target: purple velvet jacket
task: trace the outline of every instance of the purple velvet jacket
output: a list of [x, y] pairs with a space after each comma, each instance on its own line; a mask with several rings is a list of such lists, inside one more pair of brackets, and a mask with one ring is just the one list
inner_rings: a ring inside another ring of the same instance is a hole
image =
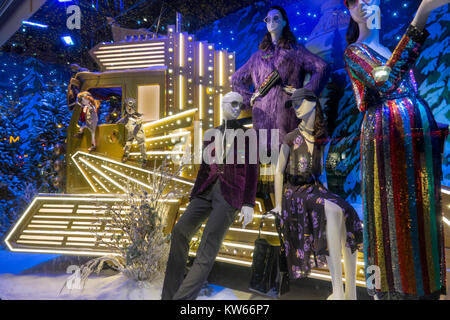
[[298, 88], [302, 88], [306, 74], [310, 73], [311, 77], [309, 81], [304, 87], [313, 91], [318, 97], [328, 80], [329, 70], [327, 63], [319, 57], [313, 54], [301, 45], [297, 45], [295, 49], [284, 49], [278, 46], [271, 46], [268, 50], [264, 51], [260, 49], [252, 55], [248, 61], [233, 75], [231, 81], [232, 89], [242, 95], [247, 109], [250, 108], [250, 99], [252, 95], [250, 88], [253, 84], [254, 88], [259, 88], [265, 78], [275, 69], [277, 69], [282, 79], [282, 84], [280, 82], [270, 90], [266, 96], [256, 99], [253, 106], [252, 115], [254, 129], [280, 129], [279, 143], [282, 143], [285, 135], [295, 129], [299, 123], [293, 108], [285, 109], [285, 103], [290, 96], [283, 91], [282, 85], [288, 85]]
[[[218, 179], [220, 179], [222, 195], [227, 202], [233, 207], [240, 210], [243, 205], [253, 207], [255, 203], [258, 176], [259, 172], [259, 168], [258, 164], [249, 164], [249, 146], [248, 139], [246, 139], [245, 164], [237, 164], [237, 156], [242, 153], [237, 148], [236, 137], [234, 143], [234, 150], [235, 160], [232, 165], [227, 163], [221, 164], [207, 164], [203, 161], [197, 174], [197, 178], [191, 193], [191, 199], [197, 196]], [[227, 129], [241, 129], [245, 132], [247, 129], [234, 119], [227, 122]], [[214, 143], [214, 140], [204, 142], [203, 151], [210, 143]], [[223, 132], [224, 124], [216, 128]], [[215, 150], [210, 154], [215, 155]]]

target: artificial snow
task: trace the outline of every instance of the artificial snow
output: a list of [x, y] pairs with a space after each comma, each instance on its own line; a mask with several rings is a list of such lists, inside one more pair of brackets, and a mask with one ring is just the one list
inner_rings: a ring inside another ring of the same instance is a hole
[[[55, 255], [10, 252], [5, 250], [0, 250], [0, 299], [7, 300], [160, 300], [163, 280], [160, 279], [152, 283], [135, 281], [130, 279], [119, 273], [111, 275], [91, 275], [86, 282], [83, 289], [74, 288], [70, 290], [66, 287], [61, 290], [71, 274], [61, 272], [57, 273], [46, 273], [28, 274], [30, 268], [47, 261], [49, 265], [53, 265], [49, 260], [59, 256]], [[203, 290], [197, 300], [238, 300], [233, 290], [213, 285], [208, 285], [207, 290]]]
[[[43, 274], [25, 275], [0, 274], [0, 298], [6, 300], [161, 300], [162, 280], [152, 283], [140, 282], [128, 279], [124, 275], [120, 274], [109, 276], [90, 276], [83, 289], [75, 289], [69, 290], [65, 286], [60, 295], [61, 289], [70, 275], [66, 274], [51, 276]], [[237, 300], [236, 296], [231, 289], [221, 288], [221, 290], [214, 290], [210, 296], [200, 295], [197, 300]]]

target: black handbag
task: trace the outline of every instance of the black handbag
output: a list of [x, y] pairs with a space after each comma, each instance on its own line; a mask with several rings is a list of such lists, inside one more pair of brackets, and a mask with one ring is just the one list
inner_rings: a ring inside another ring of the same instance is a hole
[[272, 87], [276, 85], [281, 78], [279, 73], [276, 69], [270, 73], [265, 79], [261, 85], [253, 94], [250, 101], [254, 101], [256, 98], [261, 97], [261, 98], [265, 96], [269, 92]]
[[267, 240], [260, 237], [260, 234], [264, 219], [264, 215], [261, 221], [258, 238], [255, 241], [254, 245], [253, 258], [251, 270], [251, 277], [249, 286], [249, 290], [256, 293], [274, 298], [278, 298], [289, 291], [289, 275], [283, 240], [281, 234], [279, 216], [275, 213], [269, 211], [266, 215], [271, 214], [275, 216], [275, 223], [280, 240], [280, 245], [278, 246], [270, 244]]
[[270, 73], [263, 82], [258, 90], [259, 94], [259, 96], [264, 97], [270, 90], [281, 78], [279, 73], [276, 69]]

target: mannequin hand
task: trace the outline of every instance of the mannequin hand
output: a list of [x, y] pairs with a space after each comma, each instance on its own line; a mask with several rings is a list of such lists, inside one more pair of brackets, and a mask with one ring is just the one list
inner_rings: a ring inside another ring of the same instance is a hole
[[254, 101], [256, 98], [255, 94], [254, 96], [253, 94], [250, 100], [250, 106], [253, 107]]
[[292, 95], [296, 89], [297, 88], [295, 88], [291, 86], [286, 86], [284, 87], [283, 88], [283, 89], [287, 94]]
[[279, 215], [281, 214], [281, 210], [282, 212], [281, 206], [277, 206], [271, 210], [270, 211], [275, 213]]
[[450, 3], [450, 0], [422, 0], [421, 6], [422, 6], [429, 12], [433, 11], [433, 10]]
[[254, 210], [252, 207], [247, 206], [243, 206], [239, 215], [240, 219], [239, 220], [240, 223], [243, 219], [243, 228], [245, 228], [251, 221], [252, 223]]

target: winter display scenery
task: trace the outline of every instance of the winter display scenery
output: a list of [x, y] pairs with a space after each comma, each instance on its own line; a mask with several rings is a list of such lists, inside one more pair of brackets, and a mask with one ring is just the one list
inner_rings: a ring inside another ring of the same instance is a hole
[[[162, 278], [155, 279], [151, 282], [145, 281], [137, 281], [110, 269], [90, 276], [84, 287], [78, 286], [75, 278], [69, 285], [71, 289], [65, 287], [73, 275], [67, 273], [67, 263], [59, 265], [49, 263], [49, 259], [56, 259], [57, 255], [52, 255], [25, 253], [13, 253], [0, 249], [0, 299], [7, 300], [122, 300], [160, 300], [162, 288]], [[210, 284], [203, 288], [197, 300], [235, 300], [243, 297], [248, 298], [249, 294]], [[46, 263], [50, 265], [51, 272], [33, 271], [33, 265], [42, 266]]]
[[[54, 299], [159, 300], [161, 296], [162, 284], [169, 248], [170, 235], [164, 233], [167, 206], [164, 201], [172, 198], [175, 194], [167, 191], [169, 182], [182, 171], [183, 165], [173, 171], [164, 164], [153, 168], [154, 175], [149, 175], [150, 193], [135, 185], [129, 185], [121, 203], [108, 205], [104, 213], [91, 229], [98, 242], [104, 243], [112, 254], [95, 258], [46, 255], [37, 255], [0, 251], [0, 299]], [[226, 300], [238, 299], [231, 289], [205, 284], [198, 299], [210, 299]], [[123, 233], [107, 242], [101, 237], [107, 228], [119, 228]], [[106, 227], [106, 218], [112, 218]]]
[[[121, 220], [121, 208], [108, 207], [107, 213], [114, 221], [114, 227], [123, 229], [125, 236], [107, 244], [113, 248], [114, 255], [97, 258], [79, 256], [10, 252], [3, 241], [6, 234], [38, 193], [61, 193], [64, 189], [65, 148], [66, 132], [72, 115], [67, 105], [67, 88], [71, 75], [69, 66], [55, 65], [40, 61], [39, 56], [27, 57], [0, 51], [0, 186], [0, 300], [27, 299], [100, 300], [160, 300], [162, 284], [170, 240], [170, 236], [163, 234], [165, 213], [164, 207], [157, 205], [165, 186], [161, 180], [148, 182], [159, 186], [150, 195], [135, 186], [129, 186], [124, 205], [131, 207], [130, 220]], [[357, 111], [349, 78], [342, 62], [345, 45], [345, 29], [334, 32], [328, 39], [326, 60], [332, 67], [331, 79], [321, 97], [328, 123], [330, 139], [326, 149], [326, 174], [329, 188], [352, 204], [362, 218], [361, 202], [360, 131], [364, 114]], [[450, 65], [450, 6], [445, 6], [432, 12], [426, 27], [430, 34], [422, 49], [414, 70], [420, 95], [428, 102], [437, 122], [450, 124], [449, 94]], [[199, 30], [190, 30], [198, 40], [214, 41], [217, 48], [235, 52], [237, 69], [243, 65], [256, 50], [267, 29], [263, 21], [267, 8], [267, 1], [258, 1]], [[288, 13], [291, 27], [299, 43], [307, 47], [322, 16], [321, 1], [298, 1], [276, 0], [269, 3], [283, 6]], [[392, 50], [403, 35], [417, 7], [414, 2], [385, 0], [381, 8], [383, 28], [382, 43]], [[226, 300], [249, 299], [251, 294], [205, 283], [198, 300]], [[121, 101], [102, 101], [98, 124], [111, 123], [117, 118]], [[443, 158], [443, 185], [450, 186], [450, 137], [447, 137]], [[340, 0], [338, 5], [344, 17], [349, 16]], [[160, 175], [166, 178], [177, 173], [172, 172]], [[99, 220], [98, 231], [104, 227]], [[165, 171], [164, 166], [153, 169]], [[116, 1], [122, 9], [123, 1]], [[98, 234], [97, 242], [103, 241]]]

